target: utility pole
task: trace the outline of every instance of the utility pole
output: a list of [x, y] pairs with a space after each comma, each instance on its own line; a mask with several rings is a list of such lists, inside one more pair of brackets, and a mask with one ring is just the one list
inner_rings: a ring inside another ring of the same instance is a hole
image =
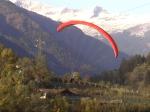
[[37, 49], [37, 58], [38, 58], [42, 57], [44, 52], [43, 52], [45, 44], [45, 41], [43, 39], [44, 37], [44, 33], [40, 33], [38, 39], [37, 38], [35, 46]]

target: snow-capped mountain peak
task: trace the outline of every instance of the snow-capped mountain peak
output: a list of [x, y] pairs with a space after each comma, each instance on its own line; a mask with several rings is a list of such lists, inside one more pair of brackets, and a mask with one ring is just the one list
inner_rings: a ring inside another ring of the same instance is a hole
[[[36, 1], [30, 0], [9, 0], [19, 6], [31, 11], [35, 12], [50, 18], [56, 21], [65, 21], [78, 19], [87, 21], [92, 22], [98, 25], [107, 31], [111, 33], [112, 32], [121, 32], [127, 29], [137, 26], [141, 24], [150, 23], [150, 16], [146, 15], [133, 15], [122, 14], [118, 13], [119, 14], [110, 13], [106, 10], [99, 6], [97, 6], [88, 10], [82, 10], [72, 9], [65, 7], [55, 7], [45, 4], [40, 3]], [[134, 30], [130, 30], [132, 35], [143, 36], [145, 31], [149, 30], [149, 27], [143, 27], [145, 28], [140, 27], [138, 31], [138, 32]], [[77, 26], [80, 27], [86, 34], [94, 36], [100, 35], [94, 30], [92, 30], [84, 26], [79, 26], [81, 25]]]
[[9, 0], [11, 1], [17, 5], [21, 7], [27, 7], [32, 5], [31, 2], [33, 1], [29, 0]]
[[131, 35], [134, 35], [138, 37], [144, 37], [145, 33], [149, 31], [150, 31], [150, 23], [146, 23], [148, 24], [142, 24], [135, 27], [129, 29], [129, 31]]

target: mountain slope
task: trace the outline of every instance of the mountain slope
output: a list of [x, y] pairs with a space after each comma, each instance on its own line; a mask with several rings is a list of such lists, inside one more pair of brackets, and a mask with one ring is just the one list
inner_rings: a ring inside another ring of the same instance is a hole
[[60, 33], [56, 32], [56, 29], [59, 23], [56, 22], [50, 19], [40, 15], [33, 12], [28, 11], [22, 8], [20, 8], [8, 1], [0, 1], [0, 28], [1, 26], [0, 33], [6, 38], [18, 46], [22, 48], [31, 55], [33, 56], [37, 55], [37, 52], [40, 51], [45, 54], [50, 68], [56, 72], [60, 73], [60, 74], [73, 71], [78, 71], [82, 73], [92, 73], [101, 72], [102, 70], [111, 69], [118, 67], [120, 62], [122, 58], [127, 57], [127, 55], [123, 53], [120, 53], [120, 57], [117, 60], [114, 58], [112, 49], [107, 45], [94, 38], [92, 38], [89, 36], [85, 35], [82, 31], [75, 27], [71, 27]]

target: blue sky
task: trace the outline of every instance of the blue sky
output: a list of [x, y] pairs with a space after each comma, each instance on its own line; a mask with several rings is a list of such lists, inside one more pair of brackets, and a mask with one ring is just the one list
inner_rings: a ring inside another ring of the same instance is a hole
[[135, 13], [140, 13], [138, 14], [142, 13], [149, 14], [150, 10], [150, 0], [36, 0], [38, 1], [49, 4], [53, 6], [60, 7], [65, 7], [81, 9], [92, 8], [95, 6], [100, 6], [109, 11], [110, 12], [118, 12]]

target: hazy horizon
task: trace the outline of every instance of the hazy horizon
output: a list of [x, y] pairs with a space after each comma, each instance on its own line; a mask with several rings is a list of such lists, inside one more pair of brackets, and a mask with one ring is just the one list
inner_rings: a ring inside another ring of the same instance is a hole
[[41, 2], [44, 3], [45, 3], [52, 6], [61, 7], [65, 7], [77, 9], [84, 9], [88, 8], [88, 9], [96, 7], [94, 6], [99, 6], [109, 11], [110, 12], [122, 13], [139, 14], [149, 14], [150, 10], [149, 4], [150, 6], [150, 0], [145, 1], [141, 0], [120, 0], [122, 1], [118, 0], [115, 0], [112, 2], [109, 0], [102, 1], [98, 0], [81, 0], [83, 1], [77, 0], [70, 0], [72, 1], [66, 0], [60, 0], [62, 1], [56, 0], [36, 0]]

